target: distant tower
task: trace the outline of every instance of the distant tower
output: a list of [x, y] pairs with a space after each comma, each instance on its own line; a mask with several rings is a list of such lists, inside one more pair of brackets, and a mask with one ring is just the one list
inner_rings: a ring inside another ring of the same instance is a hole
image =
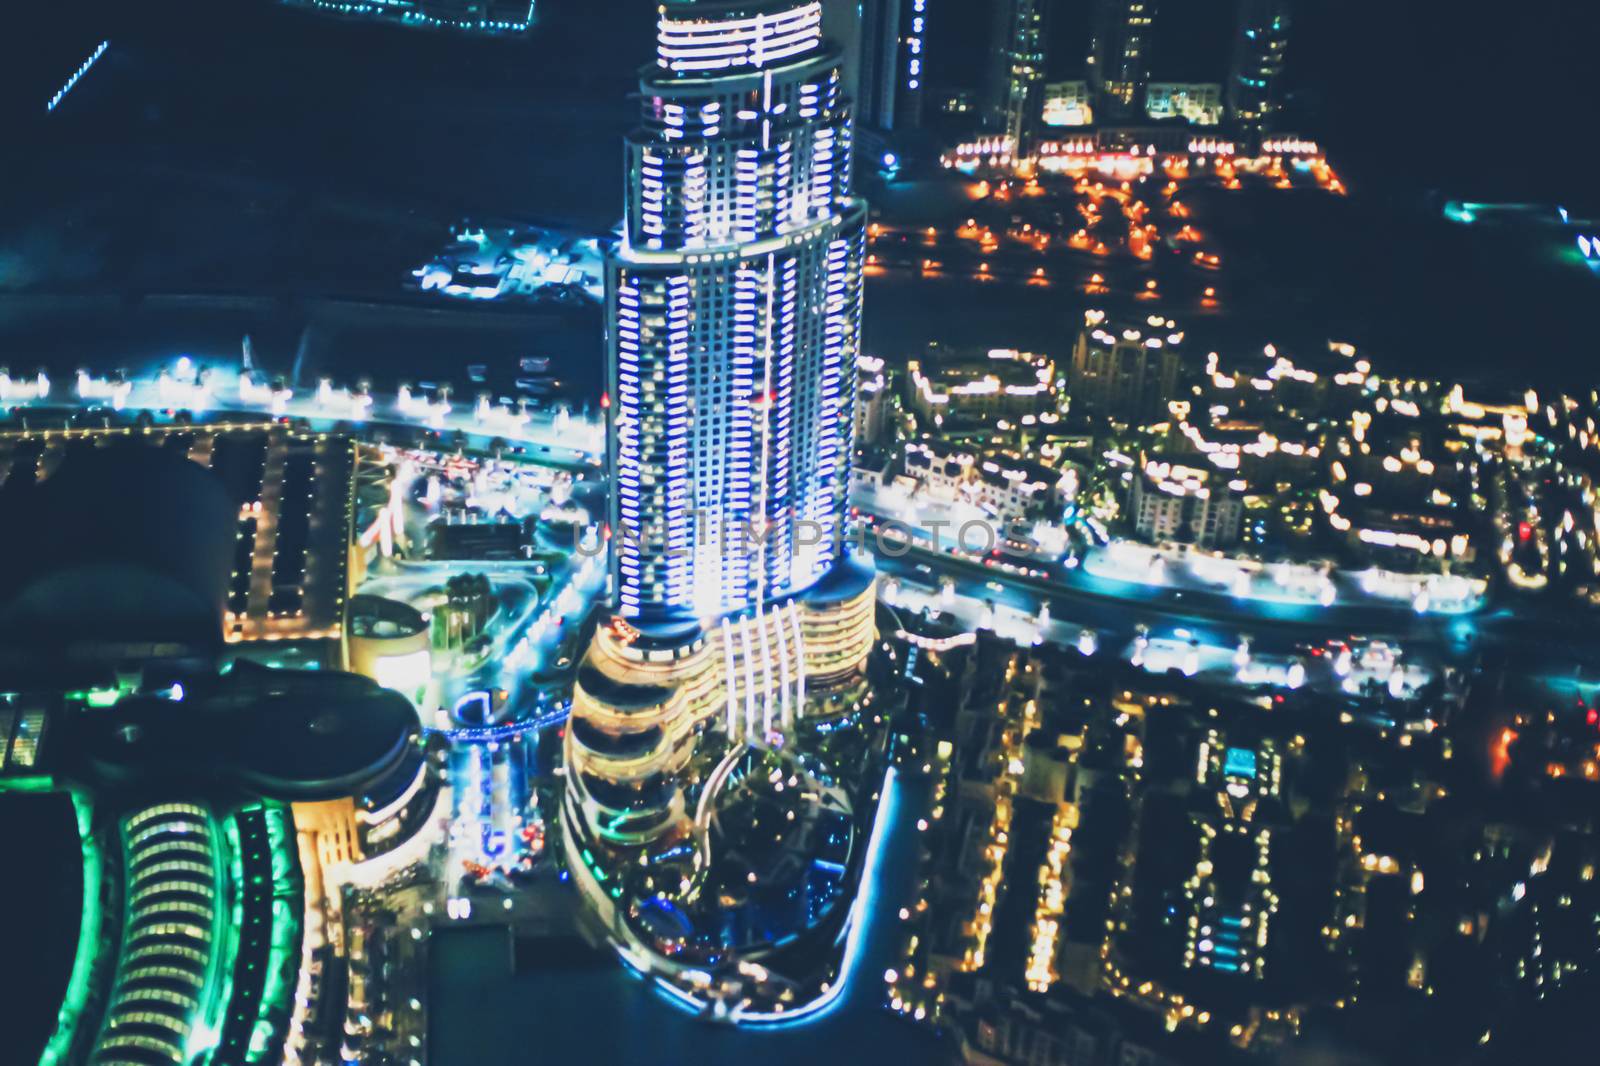
[[1256, 136], [1270, 128], [1281, 107], [1281, 81], [1291, 23], [1290, 0], [1239, 0], [1237, 25], [1232, 64], [1227, 89], [1228, 114], [1241, 131]]
[[987, 105], [987, 124], [995, 132], [1010, 138], [1015, 157], [1023, 157], [1041, 119], [1048, 33], [1049, 0], [1001, 0], [996, 4]]
[[925, 75], [926, 0], [829, 0], [824, 10], [824, 32], [839, 43], [845, 54], [845, 80], [847, 91], [854, 95], [856, 120], [864, 126], [883, 131], [918, 128], [922, 121]]
[[896, 128], [913, 129], [919, 127], [922, 122], [926, 75], [926, 11], [928, 0], [902, 0], [910, 6], [901, 27], [898, 102], [895, 122]]
[[1091, 52], [1088, 61], [1088, 78], [1099, 114], [1110, 119], [1124, 118], [1142, 112], [1149, 73], [1148, 54], [1152, 25], [1156, 12], [1156, 0], [1093, 0]]

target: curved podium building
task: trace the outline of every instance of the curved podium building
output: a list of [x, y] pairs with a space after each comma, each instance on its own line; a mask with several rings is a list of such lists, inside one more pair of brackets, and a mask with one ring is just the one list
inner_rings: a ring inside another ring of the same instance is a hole
[[845, 561], [807, 592], [704, 629], [697, 624], [643, 629], [617, 617], [598, 632], [578, 673], [566, 745], [570, 798], [599, 843], [629, 845], [645, 844], [680, 826], [685, 814], [682, 785], [698, 745], [781, 744], [805, 716], [834, 713], [819, 697], [860, 676], [873, 642], [874, 574], [852, 561]]
[[656, 60], [640, 72], [641, 121], [625, 141], [628, 173], [624, 238], [608, 266], [610, 516], [614, 615], [600, 627], [579, 669], [566, 745], [568, 784], [565, 841], [580, 883], [606, 909], [624, 893], [607, 871], [692, 852], [707, 864], [702, 794], [716, 767], [742, 751], [784, 750], [808, 724], [851, 704], [837, 695], [860, 679], [874, 641], [874, 575], [847, 557], [844, 532], [860, 337], [866, 207], [850, 185], [852, 122], [839, 49], [824, 39], [819, 0], [662, 0], [658, 7]]
[[[327, 941], [329, 876], [424, 845], [437, 789], [424, 758], [415, 711], [405, 698], [356, 675], [271, 669], [240, 662], [227, 675], [186, 675], [183, 683], [146, 692], [0, 693], [0, 791], [67, 792], [76, 811], [82, 855], [83, 915], [74, 959], [54, 1028], [37, 1060], [43, 1066], [125, 1063], [179, 1063], [203, 1066], [314, 1060], [311, 1050], [335, 1048], [342, 991], [323, 993], [320, 975], [340, 953]], [[28, 741], [25, 760], [17, 761], [19, 735]]]

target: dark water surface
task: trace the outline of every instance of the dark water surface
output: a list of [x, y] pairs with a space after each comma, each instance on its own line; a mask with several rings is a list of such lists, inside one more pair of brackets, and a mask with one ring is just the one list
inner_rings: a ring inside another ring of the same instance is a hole
[[926, 815], [930, 791], [925, 781], [897, 777], [883, 801], [892, 804], [880, 861], [867, 864], [869, 911], [859, 961], [835, 1009], [790, 1027], [752, 1031], [705, 1022], [671, 1003], [648, 983], [623, 968], [613, 953], [596, 951], [570, 940], [518, 944], [516, 973], [509, 972], [504, 932], [495, 928], [437, 935], [430, 943], [431, 972], [428, 1005], [432, 1062], [524, 1065], [583, 1062], [601, 1066], [802, 1066], [820, 1063], [837, 1066], [889, 1061], [888, 1056], [921, 1066], [951, 1061], [952, 1045], [882, 1009], [884, 970], [897, 964], [900, 942], [898, 910], [915, 899], [919, 837], [915, 822]]

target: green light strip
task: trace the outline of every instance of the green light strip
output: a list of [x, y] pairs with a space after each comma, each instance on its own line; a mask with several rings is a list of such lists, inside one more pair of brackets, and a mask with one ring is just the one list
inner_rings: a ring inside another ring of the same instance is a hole
[[[292, 816], [287, 807], [273, 806], [266, 811], [268, 836], [272, 851], [273, 925], [266, 973], [256, 1030], [257, 1034], [270, 1033], [270, 1046], [258, 1048], [253, 1039], [248, 1062], [266, 1062], [272, 1053], [280, 1057], [288, 1036], [287, 1022], [293, 1012], [293, 998], [298, 981], [303, 929], [304, 888], [299, 866]], [[271, 1013], [281, 1011], [284, 1021], [280, 1027], [271, 1021]]]
[[55, 1031], [47, 1043], [40, 1060], [40, 1066], [58, 1066], [71, 1050], [86, 1007], [95, 971], [100, 963], [102, 915], [100, 900], [102, 869], [100, 849], [92, 835], [92, 802], [86, 793], [74, 789], [70, 794], [75, 810], [83, 857], [83, 913], [73, 967]]
[[208, 829], [215, 849], [227, 848], [227, 856], [217, 855], [214, 860], [212, 935], [212, 951], [207, 970], [199, 1015], [194, 1021], [185, 1048], [185, 1061], [191, 1062], [203, 1055], [208, 1061], [218, 1044], [232, 991], [234, 963], [238, 948], [237, 932], [241, 925], [240, 898], [241, 873], [237, 830], [231, 818], [220, 826], [214, 811], [208, 809]]
[[44, 793], [58, 791], [58, 785], [52, 776], [32, 776], [18, 777], [0, 776], [0, 793], [9, 792]]
[[[287, 1021], [292, 1014], [303, 932], [303, 887], [291, 814], [285, 806], [260, 804], [271, 854], [268, 886], [260, 893], [270, 909], [271, 923], [261, 997], [249, 1035], [245, 1063], [275, 1062], [288, 1036]], [[184, 1051], [186, 1061], [210, 1062], [217, 1052], [234, 989], [247, 884], [236, 820], [219, 820], [213, 811], [207, 823], [213, 849], [213, 888], [212, 949], [197, 1010], [192, 1017]], [[89, 794], [74, 789], [71, 793], [83, 856], [83, 913], [73, 967], [56, 1026], [41, 1055], [39, 1066], [64, 1066], [74, 1060], [73, 1049], [85, 1024], [90, 996], [108, 946], [103, 940], [103, 854], [93, 835], [93, 806]], [[6, 778], [0, 788], [44, 792], [56, 788], [52, 778]], [[226, 846], [226, 857], [215, 853]]]
[[[224, 1005], [225, 1012], [207, 1060], [215, 1066], [280, 1062], [288, 1036], [288, 1023], [293, 1014], [293, 995], [298, 984], [304, 898], [290, 813], [285, 806], [264, 801], [241, 808], [227, 823], [231, 848], [233, 931], [231, 981]], [[256, 848], [254, 819], [260, 818], [259, 832], [267, 854], [264, 868], [246, 868], [245, 821], [252, 819], [250, 853]], [[249, 934], [246, 925], [245, 909], [265, 911], [269, 928]], [[256, 961], [256, 950], [264, 951], [264, 957]]]

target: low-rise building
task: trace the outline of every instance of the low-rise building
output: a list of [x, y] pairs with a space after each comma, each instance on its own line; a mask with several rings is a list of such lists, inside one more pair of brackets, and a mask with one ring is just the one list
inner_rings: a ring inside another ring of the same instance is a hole
[[1138, 422], [1155, 421], [1166, 417], [1168, 404], [1178, 397], [1183, 333], [1172, 320], [1153, 314], [1141, 322], [1114, 323], [1103, 310], [1086, 311], [1084, 324], [1075, 345], [1068, 377], [1068, 394], [1073, 417], [1096, 414], [1123, 421]]
[[979, 358], [943, 359], [930, 366], [914, 360], [908, 364], [910, 401], [916, 412], [940, 425], [954, 418], [988, 423], [1001, 418], [1014, 418], [1051, 413], [1055, 407], [1055, 365], [1048, 356], [1008, 349], [996, 349]]
[[889, 405], [887, 391], [887, 381], [882, 358], [861, 356], [858, 362], [858, 399], [855, 410], [855, 438], [858, 446], [877, 442], [883, 437], [888, 425]]
[[1329, 465], [1329, 487], [1319, 492], [1319, 501], [1332, 528], [1345, 536], [1353, 547], [1389, 568], [1406, 571], [1452, 564], [1473, 564], [1484, 536], [1482, 517], [1472, 500], [1479, 491], [1461, 445], [1411, 416], [1395, 416], [1392, 411], [1374, 418], [1358, 411], [1351, 440], [1343, 442]]
[[1198, 126], [1214, 126], [1221, 122], [1224, 111], [1222, 87], [1219, 83], [1205, 82], [1152, 82], [1147, 85], [1145, 105], [1146, 114], [1151, 118], [1161, 120], [1177, 118]]
[[1068, 489], [1066, 472], [1005, 453], [976, 454], [932, 444], [911, 444], [906, 448], [904, 476], [911, 491], [943, 502], [968, 504], [1003, 522], [1019, 521], [1059, 505]]
[[1136, 532], [1142, 538], [1155, 542], [1172, 541], [1191, 543], [1208, 548], [1226, 547], [1239, 541], [1244, 509], [1240, 490], [1214, 470], [1176, 460], [1151, 457], [1134, 476], [1130, 505]]
[[1043, 125], [1053, 127], [1078, 127], [1090, 125], [1095, 121], [1088, 81], [1076, 80], [1049, 83], [1044, 86], [1042, 117]]

